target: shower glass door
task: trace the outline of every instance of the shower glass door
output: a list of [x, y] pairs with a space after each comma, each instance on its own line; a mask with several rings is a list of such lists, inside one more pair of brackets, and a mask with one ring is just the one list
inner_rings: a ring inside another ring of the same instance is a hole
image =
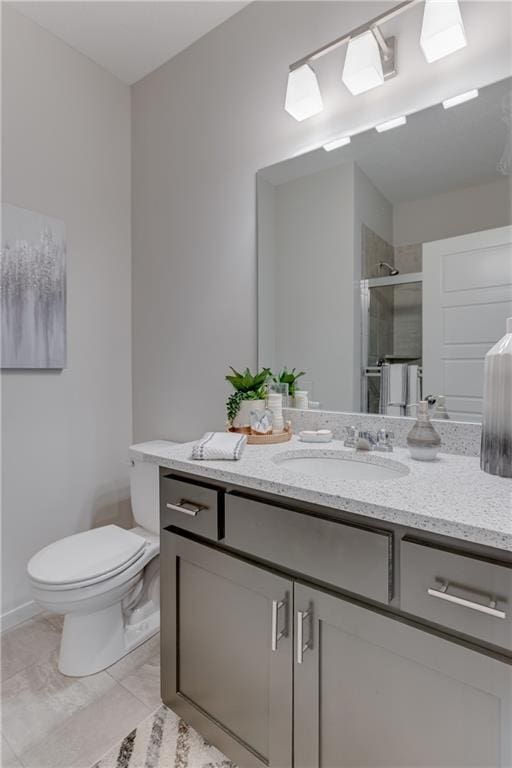
[[363, 412], [379, 413], [381, 366], [385, 363], [408, 363], [422, 366], [422, 273], [410, 273], [408, 274], [361, 280], [362, 331], [362, 357], [361, 402]]

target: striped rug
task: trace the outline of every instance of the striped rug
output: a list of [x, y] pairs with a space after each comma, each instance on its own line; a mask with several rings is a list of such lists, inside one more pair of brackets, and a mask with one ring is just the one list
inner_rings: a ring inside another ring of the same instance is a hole
[[163, 705], [124, 738], [124, 740], [92, 767], [94, 768], [237, 768], [234, 764], [208, 743], [173, 712], [164, 706]]

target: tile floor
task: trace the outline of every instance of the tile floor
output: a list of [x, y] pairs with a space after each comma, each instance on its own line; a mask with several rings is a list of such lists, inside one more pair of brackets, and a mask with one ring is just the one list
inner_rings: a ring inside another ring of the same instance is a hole
[[160, 703], [159, 680], [159, 637], [155, 636], [105, 671], [86, 678], [72, 678], [61, 675], [56, 668], [62, 617], [48, 614], [42, 614], [3, 633], [1, 637], [2, 665], [1, 768], [89, 768], [154, 710]]

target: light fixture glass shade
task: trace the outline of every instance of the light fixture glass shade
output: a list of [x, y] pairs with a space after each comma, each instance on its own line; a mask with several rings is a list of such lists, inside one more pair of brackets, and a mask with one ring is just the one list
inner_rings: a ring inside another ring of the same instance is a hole
[[285, 110], [299, 122], [321, 112], [323, 109], [323, 101], [315, 72], [306, 64], [289, 72], [285, 102]]
[[342, 80], [352, 94], [356, 95], [367, 91], [384, 83], [384, 77], [380, 49], [378, 44], [372, 32], [368, 31], [360, 36], [350, 40], [348, 46], [342, 76]]
[[449, 55], [466, 46], [467, 42], [458, 0], [426, 0], [425, 5], [420, 40], [420, 44], [426, 59], [430, 63]]

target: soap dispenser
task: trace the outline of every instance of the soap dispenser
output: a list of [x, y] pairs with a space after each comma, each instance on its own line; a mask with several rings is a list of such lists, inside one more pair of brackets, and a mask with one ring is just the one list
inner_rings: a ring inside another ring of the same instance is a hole
[[434, 460], [441, 446], [441, 438], [434, 428], [430, 421], [428, 401], [424, 400], [418, 403], [417, 410], [417, 420], [407, 436], [407, 443], [412, 458], [421, 461], [430, 461]]
[[505, 336], [492, 347], [485, 357], [483, 415], [480, 464], [482, 470], [491, 474], [509, 478], [512, 478], [512, 318], [507, 318]]

